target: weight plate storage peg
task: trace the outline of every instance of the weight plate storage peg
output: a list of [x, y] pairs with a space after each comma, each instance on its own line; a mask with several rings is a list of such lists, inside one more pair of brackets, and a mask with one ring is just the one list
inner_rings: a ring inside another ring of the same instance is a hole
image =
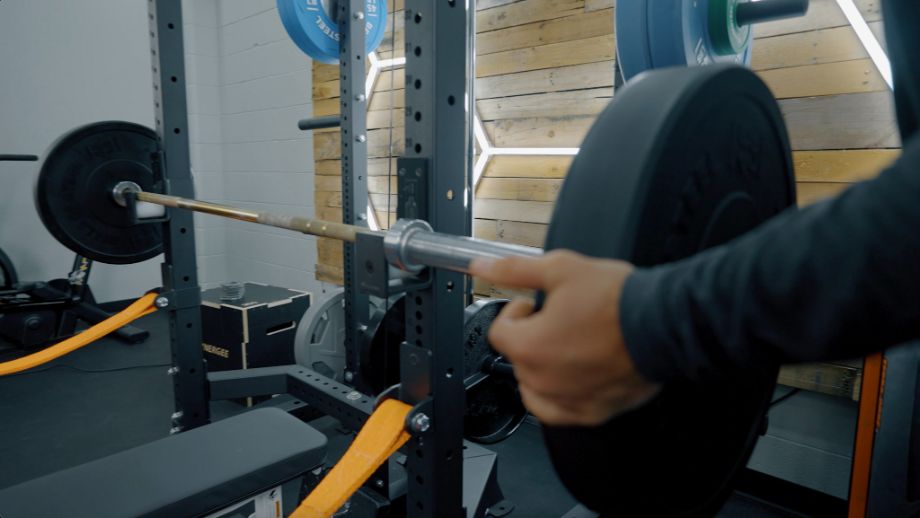
[[[337, 21], [337, 9], [341, 2], [349, 0], [277, 0], [277, 6], [284, 28], [298, 48], [313, 59], [322, 63], [335, 64], [339, 62], [341, 33]], [[387, 9], [386, 0], [366, 0], [364, 12], [355, 14], [365, 23], [366, 53], [372, 52], [382, 42], [386, 29]]]
[[[731, 64], [649, 71], [626, 84], [592, 126], [569, 170], [555, 206], [546, 241], [546, 249], [570, 249], [593, 257], [625, 259], [641, 267], [679, 260], [742, 235], [796, 202], [790, 146], [779, 107], [764, 83], [751, 70]], [[760, 374], [746, 372], [712, 381], [666, 385], [651, 403], [594, 428], [543, 428], [548, 449], [562, 481], [579, 501], [607, 516], [684, 516], [713, 514], [730, 492], [733, 478], [745, 465], [763, 425], [763, 418], [775, 385], [776, 367], [767, 365]]]
[[152, 129], [130, 122], [110, 121], [86, 125], [66, 134], [53, 144], [44, 161], [35, 186], [36, 207], [43, 223], [56, 239], [71, 250], [87, 258], [110, 264], [127, 264], [140, 262], [160, 254], [162, 250], [162, 226], [157, 224], [134, 224], [134, 215], [129, 208], [119, 205], [112, 197], [114, 187], [120, 182], [132, 182], [145, 191], [162, 192], [162, 181], [151, 167], [153, 155], [159, 151], [158, 138]]
[[675, 66], [692, 66], [719, 63], [750, 64], [753, 33], [751, 25], [777, 19], [805, 15], [809, 0], [764, 0], [757, 2], [746, 0], [631, 0], [618, 3], [615, 15], [618, 63], [624, 78], [628, 80], [645, 70]]

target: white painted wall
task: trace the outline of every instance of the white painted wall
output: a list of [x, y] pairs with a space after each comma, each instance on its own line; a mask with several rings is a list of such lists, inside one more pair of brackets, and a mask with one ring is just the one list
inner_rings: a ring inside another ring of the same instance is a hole
[[[183, 0], [192, 171], [198, 198], [252, 208], [278, 210], [310, 216], [314, 213], [312, 141], [310, 135], [295, 128], [297, 119], [311, 115], [311, 61], [292, 44], [283, 30], [273, 0]], [[126, 120], [153, 126], [152, 89], [147, 11], [145, 0], [86, 0], [78, 2], [3, 1], [0, 5], [0, 153], [44, 154], [49, 145], [63, 133], [83, 124], [110, 119]], [[208, 288], [226, 280], [255, 281], [321, 293], [324, 287], [315, 280], [316, 247], [314, 238], [196, 214], [196, 239], [200, 283]], [[32, 202], [32, 188], [39, 166], [34, 163], [0, 163], [0, 245], [13, 259], [23, 280], [44, 280], [65, 275], [74, 255], [55, 241], [40, 222]], [[124, 266], [97, 265], [90, 282], [99, 300], [130, 299], [159, 284], [160, 257], [140, 264]]]
[[[312, 114], [312, 63], [287, 37], [277, 13], [274, 0], [220, 0], [220, 50], [222, 158], [224, 199], [231, 204], [252, 209], [271, 210], [310, 216], [314, 215], [312, 135], [297, 129], [297, 121]], [[315, 279], [316, 248], [315, 239], [286, 231], [261, 227], [230, 220], [226, 227], [227, 276], [231, 280], [252, 281], [311, 291], [319, 296], [323, 288]]]
[[[117, 119], [153, 126], [153, 114], [147, 10], [147, 2], [140, 0], [89, 0], [77, 2], [0, 1], [0, 153], [22, 153], [44, 155], [53, 141], [66, 132], [88, 123]], [[44, 228], [33, 205], [32, 191], [39, 167], [36, 163], [0, 162], [0, 245], [10, 256], [20, 273], [21, 280], [36, 281], [66, 276], [74, 255], [54, 239]], [[159, 258], [126, 266], [95, 265], [90, 285], [100, 300], [132, 298], [159, 284]]]

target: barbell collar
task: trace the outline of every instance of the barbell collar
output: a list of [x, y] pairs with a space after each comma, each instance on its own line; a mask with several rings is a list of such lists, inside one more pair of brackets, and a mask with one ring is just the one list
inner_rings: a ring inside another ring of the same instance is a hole
[[757, 2], [743, 2], [738, 4], [736, 10], [735, 17], [737, 25], [741, 26], [787, 18], [802, 16], [806, 14], [809, 4], [809, 0], [766, 0]]

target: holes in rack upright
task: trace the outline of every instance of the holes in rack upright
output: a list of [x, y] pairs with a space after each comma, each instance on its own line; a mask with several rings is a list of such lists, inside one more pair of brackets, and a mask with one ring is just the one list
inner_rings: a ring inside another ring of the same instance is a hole
[[421, 47], [417, 46], [414, 49], [414, 53], [416, 57], [417, 57], [421, 56], [422, 52], [422, 51]]
[[448, 105], [453, 106], [455, 103], [455, 98], [453, 95], [449, 95], [447, 99], [447, 101]]
[[421, 121], [422, 117], [422, 113], [420, 111], [416, 111], [414, 114], [414, 118], [416, 122]]

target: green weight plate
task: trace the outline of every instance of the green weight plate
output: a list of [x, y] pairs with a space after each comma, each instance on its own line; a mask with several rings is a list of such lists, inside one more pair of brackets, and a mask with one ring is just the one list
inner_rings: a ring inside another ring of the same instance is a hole
[[[792, 161], [788, 138], [777, 103], [761, 80], [747, 69], [732, 65], [650, 70], [628, 83], [594, 123], [570, 169], [559, 196], [546, 241], [546, 249], [566, 248], [597, 257], [626, 259], [642, 267], [674, 261], [733, 239], [795, 203]], [[763, 425], [763, 417], [775, 384], [775, 368], [769, 365], [760, 376], [748, 372], [706, 384], [668, 385], [650, 404], [595, 428], [545, 428], [545, 440], [560, 477], [575, 497], [594, 510], [617, 516], [683, 516], [712, 514], [729, 494], [734, 476], [745, 465]]]
[[45, 226], [58, 241], [71, 250], [90, 259], [111, 264], [127, 264], [140, 262], [160, 254], [162, 250], [162, 227], [157, 224], [133, 224], [130, 211], [116, 203], [111, 195], [113, 187], [120, 181], [132, 181], [146, 191], [162, 192], [162, 184], [151, 169], [151, 155], [159, 150], [156, 132], [146, 127], [129, 122], [111, 121], [83, 126], [65, 135], [53, 144], [46, 156], [35, 186], [35, 199], [38, 212]]
[[737, 5], [743, 0], [709, 0], [709, 10], [708, 29], [713, 52], [718, 55], [731, 55], [740, 53], [749, 45], [751, 37], [751, 25], [739, 26], [736, 22], [736, 13]]

